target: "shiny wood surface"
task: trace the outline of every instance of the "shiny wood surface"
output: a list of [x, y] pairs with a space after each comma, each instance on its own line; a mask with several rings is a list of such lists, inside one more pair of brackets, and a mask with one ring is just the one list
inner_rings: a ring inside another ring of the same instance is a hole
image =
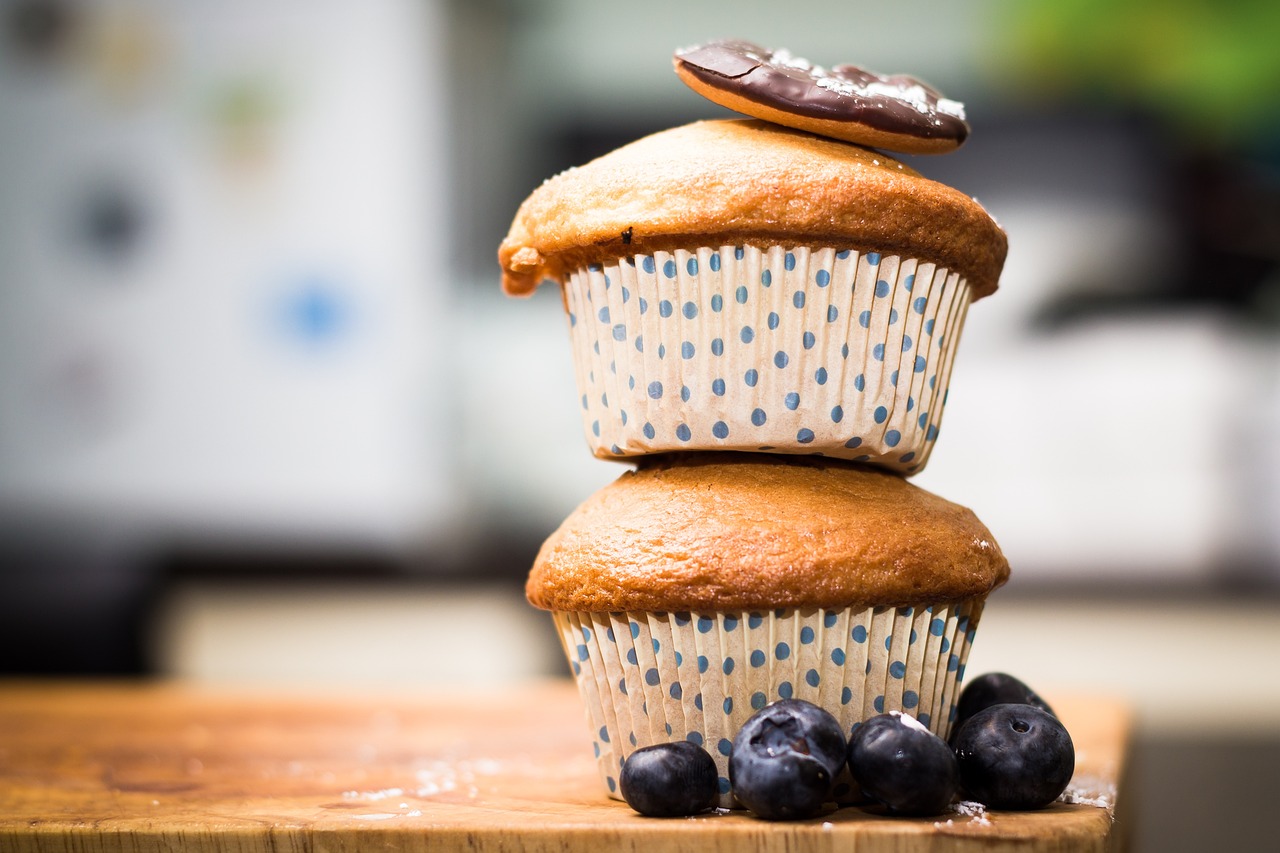
[[382, 851], [837, 851], [1099, 851], [1119, 849], [1125, 823], [1113, 821], [1131, 720], [1123, 705], [1093, 696], [1049, 696], [1076, 741], [1078, 758], [1073, 790], [1098, 804], [1060, 804], [1031, 813], [990, 813], [985, 821], [958, 814], [938, 819], [891, 819], [871, 809], [847, 807], [802, 823], [768, 823], [738, 812], [668, 820], [644, 818], [605, 796], [597, 777], [584, 718], [573, 686], [558, 683], [523, 686], [509, 690], [372, 694], [358, 690], [231, 689], [164, 684], [0, 683], [0, 850], [10, 853], [158, 853], [164, 851], [263, 853]]

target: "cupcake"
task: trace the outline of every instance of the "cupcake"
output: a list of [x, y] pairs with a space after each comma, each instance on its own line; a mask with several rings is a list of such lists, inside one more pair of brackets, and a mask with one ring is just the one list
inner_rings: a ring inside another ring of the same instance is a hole
[[981, 206], [964, 194], [926, 178], [887, 154], [762, 120], [702, 121], [651, 135], [547, 181], [522, 204], [499, 252], [506, 292], [525, 295], [546, 279], [563, 286], [586, 438], [595, 456], [619, 458], [700, 448], [813, 454], [869, 462], [908, 474], [922, 469], [938, 435], [956, 348], [969, 303], [995, 291], [1006, 250], [1006, 236]]
[[753, 712], [780, 698], [806, 699], [832, 712], [848, 732], [859, 722], [884, 711], [905, 710], [942, 737], [947, 737], [966, 658], [987, 594], [1008, 579], [1008, 564], [992, 536], [970, 511], [931, 494], [890, 473], [846, 462], [806, 456], [704, 452], [652, 458], [584, 501], [543, 544], [525, 587], [530, 603], [551, 611], [587, 711], [602, 782], [616, 799], [620, 764], [636, 748], [683, 738], [703, 745], [718, 763], [722, 807], [733, 807], [726, 770], [732, 737]]
[[937, 154], [955, 150], [969, 135], [962, 105], [911, 76], [883, 76], [846, 64], [828, 70], [788, 54], [740, 41], [720, 41], [675, 52], [676, 75], [699, 94], [757, 120], [700, 122], [654, 134], [546, 181], [522, 204], [498, 253], [508, 294], [526, 294], [547, 279], [563, 286], [586, 439], [595, 456], [610, 458], [699, 449], [814, 454], [871, 463], [908, 475], [922, 469], [938, 437], [956, 350], [968, 305], [995, 290], [1008, 248], [1004, 232], [975, 200], [928, 178], [881, 150]]

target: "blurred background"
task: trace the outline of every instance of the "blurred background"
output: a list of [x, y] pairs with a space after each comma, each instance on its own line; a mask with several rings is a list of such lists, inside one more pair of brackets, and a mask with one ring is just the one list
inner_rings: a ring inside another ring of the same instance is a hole
[[[1280, 6], [1269, 0], [1097, 0], [934, 2], [602, 3], [586, 0], [295, 0], [211, 2], [0, 0], [0, 675], [155, 675], [237, 681], [465, 683], [565, 675], [548, 619], [523, 603], [522, 579], [541, 541], [578, 502], [625, 470], [585, 451], [558, 293], [511, 301], [499, 293], [495, 251], [519, 202], [546, 177], [654, 130], [727, 113], [682, 87], [669, 66], [673, 48], [728, 35], [788, 48], [812, 61], [916, 74], [966, 104], [975, 135], [957, 154], [911, 161], [919, 171], [977, 197], [1011, 235], [1001, 292], [971, 309], [939, 448], [916, 483], [975, 509], [1002, 542], [1016, 577], [990, 604], [969, 672], [1006, 668], [1045, 689], [1101, 690], [1130, 698], [1142, 724], [1135, 754], [1140, 849], [1171, 850], [1261, 839], [1262, 794], [1280, 775], [1280, 431]], [[463, 652], [447, 640], [462, 631], [477, 639]]]

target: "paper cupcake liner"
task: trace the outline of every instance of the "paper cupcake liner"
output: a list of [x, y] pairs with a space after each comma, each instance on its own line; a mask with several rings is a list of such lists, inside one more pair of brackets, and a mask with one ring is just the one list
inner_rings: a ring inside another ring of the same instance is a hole
[[[983, 606], [982, 598], [963, 602], [919, 607], [842, 609], [785, 609], [769, 611], [698, 613], [629, 612], [621, 613], [553, 613], [556, 625], [585, 705], [601, 778], [610, 796], [621, 799], [617, 780], [622, 763], [636, 748], [686, 739], [704, 746], [716, 762], [720, 788], [719, 807], [736, 808], [729, 786], [728, 763], [734, 735], [752, 714], [777, 699], [796, 698], [811, 701], [835, 715], [846, 734], [869, 717], [892, 710], [908, 712], [944, 739], [948, 735], [968, 653]], [[850, 793], [853, 783], [844, 770], [834, 793], [839, 800]]]
[[745, 245], [642, 254], [580, 269], [567, 276], [565, 293], [586, 437], [596, 457], [623, 457], [680, 450], [729, 450], [816, 454], [877, 464], [907, 474], [922, 470], [938, 434], [956, 347], [970, 299], [969, 285], [958, 273], [922, 260], [872, 252], [819, 248]]

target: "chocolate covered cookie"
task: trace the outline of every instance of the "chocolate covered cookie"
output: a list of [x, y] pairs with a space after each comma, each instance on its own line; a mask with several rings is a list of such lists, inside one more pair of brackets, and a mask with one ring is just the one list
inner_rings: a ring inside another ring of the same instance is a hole
[[675, 51], [674, 62], [676, 73], [689, 87], [713, 102], [756, 118], [857, 144], [911, 154], [947, 153], [959, 147], [969, 135], [963, 105], [915, 78], [905, 75], [885, 76], [844, 63], [828, 70], [782, 50], [771, 50], [746, 41], [723, 40]]

